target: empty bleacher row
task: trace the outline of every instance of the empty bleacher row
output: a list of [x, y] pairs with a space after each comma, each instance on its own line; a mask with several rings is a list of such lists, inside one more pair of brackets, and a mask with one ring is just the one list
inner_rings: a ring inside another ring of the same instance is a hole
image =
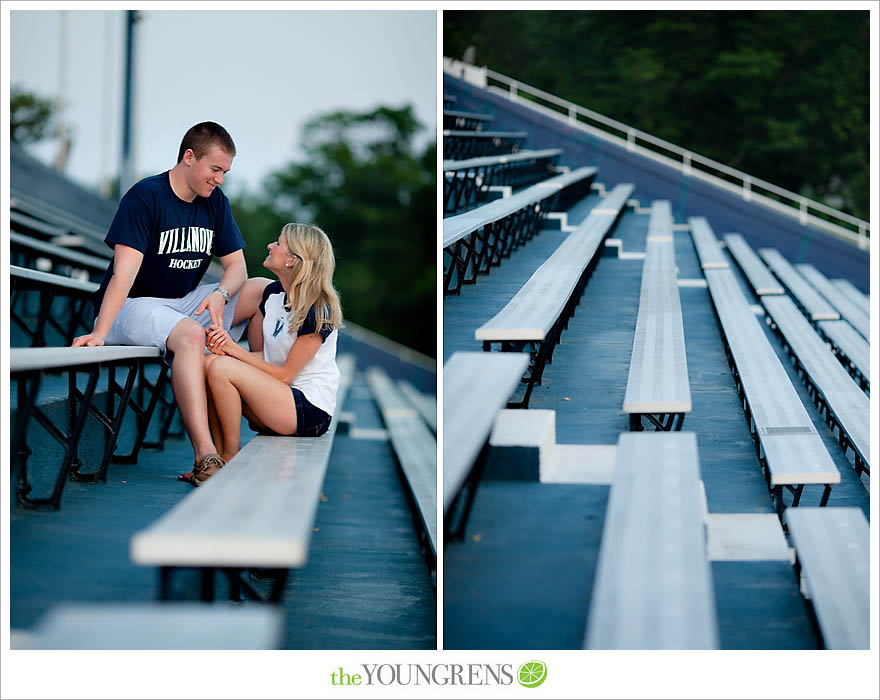
[[[74, 336], [90, 330], [93, 312], [90, 298], [111, 257], [100, 229], [109, 221], [88, 221], [13, 187], [11, 288], [12, 346], [10, 365], [12, 384], [12, 568], [11, 621], [15, 648], [218, 648], [341, 647], [434, 647], [436, 543], [436, 478], [436, 406], [429, 369], [409, 367], [364, 335], [341, 339], [339, 408], [328, 433], [319, 439], [256, 436], [244, 427], [243, 451], [199, 490], [175, 480], [193, 462], [181, 428], [174, 430], [174, 401], [166, 368], [156, 348], [123, 347], [69, 348]], [[330, 613], [319, 609], [323, 591], [348, 570], [360, 572], [336, 597], [348, 610], [347, 621], [334, 612], [334, 631], [301, 624]], [[197, 613], [185, 600], [243, 599], [278, 603], [273, 613], [226, 615], [224, 603]], [[388, 577], [407, 583], [408, 593], [372, 603], [355, 589], [379, 585]], [[365, 630], [360, 619], [383, 617], [374, 606], [388, 604], [401, 611], [394, 623]], [[327, 510], [338, 510], [325, 527], [332, 538], [315, 546]], [[162, 641], [150, 619], [159, 616], [170, 634]], [[126, 630], [109, 633], [112, 619], [130, 620]], [[360, 533], [334, 540], [351, 522]], [[183, 628], [198, 623], [206, 634], [190, 635]], [[111, 547], [94, 549], [94, 532]], [[342, 466], [353, 461], [362, 465], [355, 475]], [[369, 372], [371, 383], [355, 367], [361, 353], [364, 373]], [[394, 565], [376, 564], [393, 554], [399, 557]], [[105, 603], [83, 608], [86, 600]], [[382, 397], [370, 387], [382, 384]], [[397, 409], [380, 410], [390, 401]]]
[[[565, 139], [541, 147], [555, 152], [551, 167], [568, 175], [589, 171], [589, 187], [568, 192], [565, 198], [540, 197], [561, 175], [501, 184], [455, 158], [444, 161], [444, 529], [444, 637], [447, 648], [867, 648], [868, 363], [866, 302], [852, 285], [788, 263], [766, 250], [755, 252], [743, 234], [726, 234], [722, 245], [702, 215], [676, 224], [672, 202], [639, 200], [639, 184], [606, 182], [595, 162], [565, 162]], [[509, 154], [480, 159], [484, 166], [531, 152], [529, 137]], [[474, 90], [451, 101], [473, 114], [481, 111]], [[745, 591], [765, 588], [779, 593], [752, 599]], [[451, 153], [465, 137], [455, 132]]]

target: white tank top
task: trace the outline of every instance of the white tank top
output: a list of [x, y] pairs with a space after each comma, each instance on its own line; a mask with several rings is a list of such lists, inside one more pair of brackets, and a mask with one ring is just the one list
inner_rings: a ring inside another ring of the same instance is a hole
[[[336, 407], [336, 397], [340, 375], [335, 359], [338, 331], [332, 330], [326, 337], [314, 356], [293, 380], [290, 385], [300, 390], [309, 402], [332, 416]], [[266, 361], [279, 366], [284, 365], [290, 351], [299, 335], [289, 333], [289, 314], [284, 308], [285, 294], [283, 290], [265, 297], [263, 328], [263, 356]], [[299, 332], [308, 331], [314, 332], [314, 315], [312, 311]]]

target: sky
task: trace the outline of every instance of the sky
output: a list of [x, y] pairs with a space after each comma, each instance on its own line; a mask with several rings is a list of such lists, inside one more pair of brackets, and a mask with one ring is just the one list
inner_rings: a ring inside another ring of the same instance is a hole
[[[182, 135], [193, 124], [209, 119], [223, 125], [232, 135], [238, 153], [223, 189], [229, 194], [258, 189], [267, 173], [303, 155], [298, 141], [301, 128], [314, 115], [337, 109], [366, 110], [381, 104], [396, 107], [411, 104], [425, 128], [417, 144], [421, 146], [436, 136], [436, 81], [437, 71], [436, 12], [432, 11], [168, 11], [141, 10], [136, 28], [133, 154], [135, 179], [173, 167]], [[18, 10], [11, 11], [9, 84], [54, 100], [63, 92], [63, 120], [72, 133], [73, 144], [65, 174], [90, 188], [118, 174], [122, 135], [125, 12], [85, 10]], [[60, 146], [55, 138], [28, 149], [42, 161], [53, 164]]]

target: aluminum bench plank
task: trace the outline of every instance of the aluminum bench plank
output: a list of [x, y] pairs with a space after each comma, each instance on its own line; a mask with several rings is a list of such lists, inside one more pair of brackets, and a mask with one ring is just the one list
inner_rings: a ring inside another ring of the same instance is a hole
[[690, 217], [688, 221], [692, 238], [700, 260], [702, 270], [728, 268], [729, 264], [705, 217]]
[[858, 452], [865, 464], [869, 464], [869, 434], [870, 400], [840, 363], [788, 296], [762, 298], [763, 304], [812, 382], [817, 388], [854, 448]]
[[868, 341], [857, 332], [847, 321], [841, 320], [837, 321], [821, 321], [816, 324], [826, 337], [842, 354], [846, 356], [861, 375], [870, 383], [870, 357]]
[[417, 409], [413, 407], [382, 370], [374, 367], [367, 370], [366, 378], [390, 436], [393, 447], [411, 490], [434, 553], [437, 551], [437, 446], [436, 439], [422, 418]]
[[836, 320], [840, 318], [839, 314], [797, 271], [776, 249], [768, 248], [761, 248], [758, 252], [773, 272], [786, 287], [794, 299], [811, 320]]
[[826, 649], [868, 649], [870, 644], [870, 616], [869, 525], [862, 511], [858, 508], [837, 507], [833, 508], [807, 508], [789, 509], [786, 514], [788, 526]]
[[62, 209], [27, 192], [21, 191], [11, 184], [10, 191], [10, 208], [26, 214], [30, 217], [58, 227], [64, 228], [67, 233], [84, 236], [93, 243], [100, 244], [100, 249], [107, 253], [107, 258], [112, 257], [112, 249], [104, 244], [104, 238], [107, 233], [106, 229], [90, 221], [83, 219], [67, 210]]
[[527, 138], [528, 132], [486, 131], [458, 130], [443, 130], [443, 136], [483, 138]]
[[469, 112], [454, 110], [444, 110], [443, 115], [446, 116], [459, 117], [472, 119], [482, 121], [490, 121], [494, 119], [494, 116], [489, 114]]
[[443, 161], [443, 168], [444, 172], [454, 171], [464, 169], [497, 165], [512, 163], [525, 160], [533, 160], [556, 157], [563, 153], [562, 149], [545, 149], [541, 150], [532, 150], [520, 151], [514, 154], [478, 157], [468, 159], [456, 160], [447, 159]]
[[69, 264], [74, 264], [90, 270], [103, 272], [107, 269], [109, 261], [107, 259], [85, 254], [71, 249], [42, 241], [10, 230], [10, 242], [13, 247], [25, 248], [44, 254], [49, 258], [62, 261]]
[[870, 322], [869, 313], [865, 311], [834, 285], [820, 272], [810, 264], [797, 264], [796, 268], [840, 314], [841, 318], [847, 321], [867, 340], [870, 336]]
[[556, 321], [572, 293], [581, 275], [596, 253], [634, 188], [632, 184], [621, 184], [616, 186], [542, 264], [501, 311], [475, 331], [475, 339], [482, 341], [500, 341], [509, 340], [538, 341], [543, 340]]
[[10, 353], [10, 372], [14, 374], [23, 372], [55, 369], [137, 358], [151, 359], [160, 357], [160, 349], [150, 346], [103, 346], [101, 347], [76, 347], [11, 348]]
[[743, 386], [757, 434], [765, 455], [770, 476], [770, 485], [829, 484], [839, 483], [840, 475], [776, 354], [755, 317], [732, 271], [728, 270], [706, 270], [705, 274], [712, 299]]
[[554, 193], [574, 183], [592, 176], [598, 171], [595, 167], [585, 166], [576, 170], [556, 176], [531, 186], [510, 197], [494, 201], [472, 210], [443, 219], [443, 248], [447, 247], [468, 234], [487, 224], [501, 219], [525, 207], [536, 203], [550, 196]]
[[93, 293], [100, 287], [97, 283], [81, 281], [68, 277], [10, 265], [10, 276], [15, 279], [18, 279], [30, 284], [37, 285], [45, 285], [63, 288], [80, 296]]
[[723, 236], [728, 250], [740, 267], [745, 275], [756, 295], [779, 295], [784, 294], [784, 288], [769, 270], [750, 246], [742, 235], [738, 233], [728, 233]]
[[860, 306], [865, 313], [870, 313], [870, 302], [869, 297], [862, 292], [846, 279], [835, 279], [831, 282], [836, 286]]
[[263, 650], [280, 648], [283, 641], [285, 620], [283, 611], [273, 606], [228, 606], [176, 602], [144, 604], [67, 604], [53, 608], [39, 621], [28, 649], [134, 650]]
[[672, 433], [622, 433], [619, 439], [616, 464], [605, 518], [584, 646], [590, 649], [715, 649], [720, 646], [712, 578], [708, 561], [696, 437], [692, 432]]
[[398, 380], [397, 385], [400, 391], [406, 398], [418, 411], [425, 422], [436, 435], [437, 425], [437, 404], [435, 396], [421, 392], [408, 382], [403, 380]]
[[131, 543], [131, 557], [136, 564], [168, 566], [243, 566], [293, 568], [305, 565], [320, 493], [329, 457], [332, 437], [329, 433], [317, 438], [274, 437], [256, 436], [219, 472], [147, 529], [136, 534]]
[[528, 365], [528, 354], [522, 353], [455, 352], [443, 367], [443, 449], [443, 508], [445, 513], [464, 483], [470, 470], [487, 440], [499, 410], [503, 408], [518, 385]]
[[634, 341], [623, 407], [625, 413], [679, 413], [692, 411], [681, 308], [676, 273], [671, 211], [668, 201], [654, 203], [649, 224]]
[[[338, 410], [327, 433], [318, 438], [304, 437], [256, 436], [218, 472], [148, 527], [135, 534], [130, 543], [131, 560], [140, 565], [173, 566], [297, 568], [305, 565], [322, 487], [338, 420]], [[342, 355], [337, 361], [341, 375], [337, 399], [338, 407], [342, 406], [353, 369], [352, 363]]]

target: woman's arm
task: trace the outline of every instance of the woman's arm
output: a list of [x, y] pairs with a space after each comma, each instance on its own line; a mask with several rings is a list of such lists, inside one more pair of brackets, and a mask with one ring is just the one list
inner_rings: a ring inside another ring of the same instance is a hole
[[261, 353], [249, 352], [233, 341], [225, 330], [212, 326], [208, 333], [207, 342], [214, 344], [208, 347], [216, 354], [225, 354], [250, 364], [289, 385], [314, 356], [324, 341], [319, 333], [298, 336], [285, 361], [284, 365], [275, 365], [264, 360]]

